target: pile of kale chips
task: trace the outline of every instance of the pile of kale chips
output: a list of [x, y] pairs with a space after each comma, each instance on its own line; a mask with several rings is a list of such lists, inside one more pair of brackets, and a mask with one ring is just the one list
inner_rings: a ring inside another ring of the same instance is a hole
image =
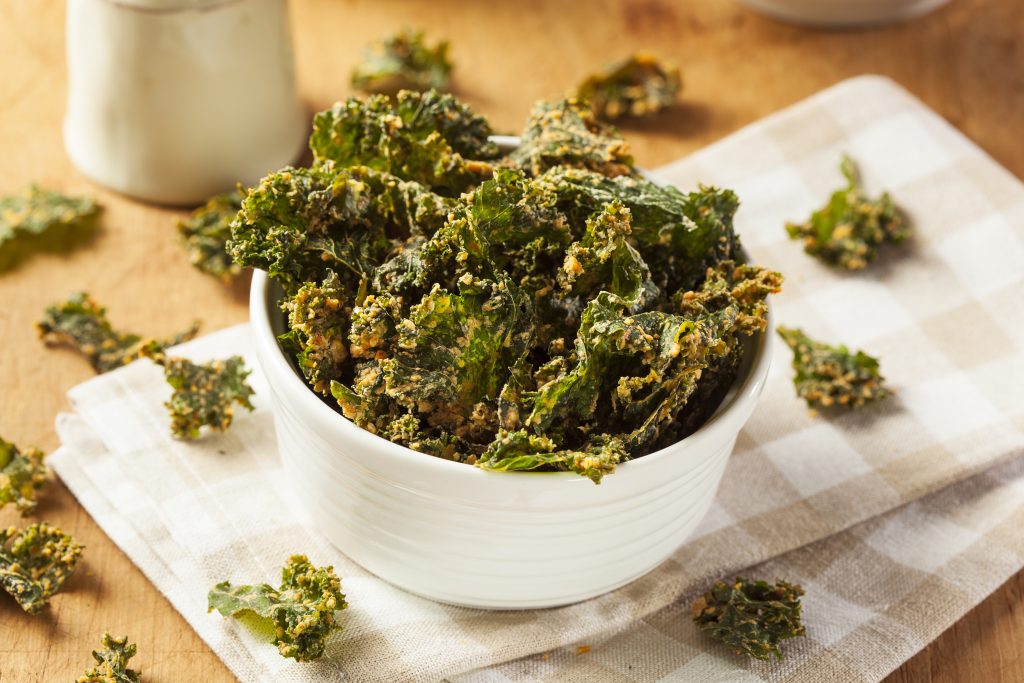
[[239, 265], [263, 269], [282, 286], [289, 331], [279, 339], [313, 388], [361, 428], [420, 452], [493, 470], [568, 470], [598, 481], [621, 462], [647, 454], [694, 431], [714, 411], [734, 379], [743, 353], [742, 339], [766, 328], [766, 295], [779, 290], [781, 275], [742, 263], [732, 220], [739, 202], [733, 192], [705, 187], [689, 194], [645, 180], [636, 169], [627, 145], [615, 130], [595, 119], [588, 105], [572, 99], [535, 105], [519, 148], [506, 154], [492, 141], [489, 123], [448, 94], [400, 92], [394, 102], [386, 97], [352, 98], [316, 115], [310, 144], [315, 160], [310, 168], [284, 168], [249, 189], [232, 229], [229, 253]]

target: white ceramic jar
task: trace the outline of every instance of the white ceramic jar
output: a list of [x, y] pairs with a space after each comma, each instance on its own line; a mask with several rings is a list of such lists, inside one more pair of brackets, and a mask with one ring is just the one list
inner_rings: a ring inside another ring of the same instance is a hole
[[742, 4], [762, 13], [787, 21], [818, 26], [861, 26], [888, 23], [918, 16], [946, 4], [950, 0], [739, 0]]
[[715, 415], [694, 434], [653, 454], [622, 464], [598, 485], [573, 473], [491, 472], [416, 452], [358, 428], [314, 394], [278, 346], [277, 335], [284, 331], [279, 305], [281, 289], [258, 270], [252, 278], [250, 313], [258, 362], [268, 382], [279, 450], [291, 496], [325, 537], [365, 569], [403, 589], [445, 603], [488, 609], [518, 609], [552, 607], [580, 601], [613, 590], [652, 570], [678, 549], [708, 511], [740, 430], [749, 417], [764, 386], [771, 359], [772, 317], [769, 310], [769, 331], [751, 339], [740, 375]]
[[266, 172], [296, 160], [306, 142], [308, 118], [296, 93], [286, 0], [67, 0], [68, 101], [64, 127], [65, 146], [73, 163], [86, 175], [103, 185], [141, 199], [168, 204], [195, 204], [240, 183], [253, 184]]

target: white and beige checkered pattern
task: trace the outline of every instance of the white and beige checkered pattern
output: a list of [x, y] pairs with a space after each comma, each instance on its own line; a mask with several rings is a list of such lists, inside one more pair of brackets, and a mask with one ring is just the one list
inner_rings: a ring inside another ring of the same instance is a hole
[[[325, 542], [284, 498], [271, 418], [259, 396], [264, 379], [254, 374], [258, 411], [240, 417], [230, 432], [187, 445], [170, 439], [162, 403], [168, 391], [156, 367], [140, 362], [79, 385], [68, 394], [76, 411], [57, 420], [64, 447], [49, 461], [86, 508], [243, 681], [451, 681], [467, 683], [538, 681], [869, 681], [879, 679], [917, 651], [1024, 564], [1024, 377], [1024, 186], [928, 109], [889, 81], [867, 77], [847, 81], [661, 170], [662, 176], [686, 189], [700, 181], [734, 188], [743, 201], [737, 225], [754, 260], [787, 274], [786, 290], [776, 298], [777, 319], [825, 340], [844, 342], [878, 356], [896, 396], [868, 410], [834, 419], [812, 418], [792, 392], [788, 352], [780, 343], [765, 395], [739, 440], [715, 503], [696, 535], [656, 571], [613, 593], [571, 607], [529, 612], [485, 612], [439, 605], [404, 593], [371, 576]], [[351, 606], [323, 661], [305, 666], [279, 658], [275, 649], [230, 620], [206, 613], [205, 590], [219, 580], [275, 582], [283, 560], [293, 552], [306, 552], [316, 564], [335, 564]], [[802, 219], [841, 182], [836, 164], [844, 150], [858, 160], [869, 192], [888, 189], [912, 219], [916, 237], [861, 273], [837, 273], [806, 256], [781, 228], [786, 219]], [[704, 638], [689, 621], [688, 604], [712, 579], [740, 571], [763, 579], [783, 578], [804, 584], [808, 637], [787, 643], [784, 662], [745, 663]], [[243, 352], [253, 362], [246, 326], [239, 326], [190, 343], [181, 351], [198, 359]]]

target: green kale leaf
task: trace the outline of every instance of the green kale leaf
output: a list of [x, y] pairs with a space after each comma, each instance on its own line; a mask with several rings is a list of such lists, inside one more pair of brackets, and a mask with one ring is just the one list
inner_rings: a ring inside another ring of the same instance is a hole
[[654, 113], [675, 104], [681, 87], [681, 80], [678, 68], [663, 65], [650, 54], [637, 53], [584, 80], [577, 89], [576, 96], [581, 100], [589, 102], [596, 116], [606, 120], [613, 120], [628, 116], [639, 117]]
[[693, 621], [711, 637], [723, 643], [737, 654], [763, 660], [783, 657], [778, 643], [784, 640], [805, 635], [805, 629], [801, 622], [801, 608], [800, 597], [805, 593], [800, 586], [782, 581], [772, 585], [764, 581], [753, 581], [737, 577], [734, 582], [716, 581], [710, 590], [696, 600], [692, 607]]
[[491, 161], [500, 154], [497, 145], [489, 140], [491, 129], [486, 119], [475, 114], [453, 96], [432, 91], [424, 93], [401, 91], [394, 108], [388, 98], [380, 95], [367, 98], [351, 98], [315, 115], [310, 145], [317, 163], [332, 161], [341, 166], [365, 166], [408, 181], [415, 181], [436, 192], [446, 195], [456, 195], [490, 176], [493, 169]]
[[566, 216], [554, 206], [556, 197], [518, 170], [498, 168], [491, 179], [485, 181], [463, 198], [463, 204], [453, 208], [445, 224], [427, 239], [409, 245], [380, 267], [374, 280], [375, 288], [418, 298], [429, 292], [431, 285], [438, 282], [450, 289], [456, 287], [458, 278], [467, 273], [485, 277], [497, 271], [504, 271], [521, 287], [531, 292], [554, 284], [554, 274], [562, 261], [565, 249], [574, 240]]
[[83, 291], [72, 296], [67, 302], [47, 307], [43, 320], [36, 324], [41, 337], [48, 346], [68, 346], [76, 349], [85, 356], [98, 374], [118, 368], [141, 357], [146, 347], [161, 349], [179, 344], [193, 338], [199, 330], [198, 321], [185, 331], [166, 339], [160, 340], [145, 338], [133, 333], [123, 333], [114, 329], [106, 316], [106, 310]]
[[500, 245], [500, 249], [491, 249], [490, 256], [496, 267], [508, 270], [515, 277], [552, 273], [560, 263], [566, 247], [575, 239], [567, 217], [557, 206], [558, 197], [546, 187], [526, 176], [522, 171], [502, 168], [496, 170], [492, 178], [480, 184], [467, 199], [468, 206], [465, 214], [479, 233], [489, 244]]
[[488, 244], [474, 224], [464, 217], [457, 216], [453, 213], [446, 224], [426, 240], [411, 240], [405, 249], [398, 250], [394, 257], [379, 268], [373, 281], [374, 289], [399, 295], [410, 301], [420, 298], [429, 292], [433, 284], [440, 284], [447, 289], [456, 289], [459, 278], [466, 274], [485, 276], [495, 271]]
[[653, 302], [659, 293], [652, 281], [649, 268], [640, 255], [629, 243], [628, 239], [632, 232], [630, 211], [616, 198], [586, 222], [586, 231], [581, 240], [570, 245], [566, 252], [562, 269], [557, 274], [558, 283], [563, 290], [580, 297], [585, 297], [595, 291], [607, 291], [628, 301], [634, 309], [638, 310]]
[[318, 393], [327, 393], [330, 383], [343, 377], [345, 361], [351, 356], [346, 341], [352, 310], [347, 304], [346, 292], [336, 273], [330, 272], [322, 284], [310, 283], [304, 284], [293, 297], [286, 299], [283, 306], [289, 317], [289, 331], [280, 337], [281, 343], [293, 353], [304, 376]]
[[777, 330], [780, 336], [793, 351], [794, 384], [798, 395], [806, 401], [809, 407], [858, 409], [868, 403], [885, 398], [890, 394], [879, 371], [879, 361], [861, 351], [852, 354], [845, 345], [831, 346], [810, 338], [800, 329], [779, 326]]
[[37, 504], [36, 493], [47, 481], [48, 468], [44, 463], [44, 454], [39, 449], [31, 448], [22, 452], [15, 445], [0, 438], [0, 509], [9, 503], [14, 503], [23, 516], [29, 514], [35, 510]]
[[326, 163], [314, 168], [287, 168], [266, 177], [243, 200], [241, 210], [233, 224], [228, 250], [237, 264], [265, 270], [292, 295], [306, 282], [321, 282], [329, 270], [335, 272], [346, 292], [354, 294], [392, 250], [390, 239], [404, 239], [441, 226], [447, 215], [447, 202], [415, 183], [401, 181], [391, 175], [360, 166], [344, 169]]
[[281, 585], [277, 588], [264, 584], [234, 586], [226, 581], [218, 584], [211, 589], [208, 596], [209, 611], [216, 610], [226, 618], [245, 612], [250, 612], [272, 623], [275, 629], [275, 643], [283, 657], [306, 661], [318, 659], [324, 654], [326, 641], [330, 634], [340, 628], [335, 619], [335, 612], [347, 607], [341, 584], [332, 567], [317, 568], [310, 564], [306, 556], [293, 555], [283, 569]]
[[539, 387], [525, 425], [550, 436], [560, 434], [564, 444], [590, 439], [595, 424], [607, 434], [623, 434], [622, 441], [634, 458], [658, 447], [688, 403], [706, 367], [733, 353], [741, 338], [765, 329], [766, 297], [780, 289], [781, 275], [752, 266], [738, 266], [728, 261], [709, 271], [703, 288], [693, 295], [702, 305], [686, 305], [679, 314], [650, 311], [631, 315], [629, 301], [604, 290], [585, 309], [575, 345], [576, 364], [562, 369], [557, 376]]
[[0, 586], [18, 602], [25, 612], [36, 615], [47, 606], [49, 598], [61, 589], [74, 570], [80, 557], [82, 549], [71, 537], [44, 521], [19, 530], [13, 527], [0, 531]]
[[490, 444], [475, 464], [482, 469], [494, 471], [525, 471], [541, 469], [574, 472], [599, 484], [604, 475], [612, 473], [619, 462], [628, 459], [628, 452], [620, 440], [614, 437], [589, 445], [583, 450], [559, 450], [554, 441], [547, 437], [532, 434], [523, 429], [512, 432], [503, 432]]
[[93, 199], [70, 197], [57, 192], [44, 190], [34, 185], [22, 192], [0, 198], [0, 272], [11, 269], [32, 253], [38, 251], [65, 252], [89, 241], [95, 235], [100, 208]]
[[432, 47], [426, 44], [423, 32], [406, 29], [392, 36], [373, 42], [363, 50], [362, 61], [352, 70], [351, 81], [352, 87], [368, 92], [393, 94], [402, 89], [418, 90], [445, 89], [448, 85], [452, 69], [452, 65], [448, 55], [449, 43], [443, 40]]
[[237, 190], [230, 193], [215, 196], [185, 219], [178, 222], [177, 229], [193, 266], [199, 270], [228, 283], [242, 272], [242, 267], [233, 262], [226, 249], [227, 243], [231, 236], [231, 224], [241, 208], [243, 193]]
[[173, 435], [180, 439], [197, 439], [204, 425], [216, 431], [225, 431], [233, 422], [235, 403], [251, 411], [255, 409], [250, 400], [254, 392], [246, 380], [251, 371], [247, 370], [241, 356], [199, 364], [181, 357], [167, 357], [158, 352], [152, 353], [147, 350], [147, 354], [164, 367], [166, 380], [173, 390], [172, 396], [165, 404], [171, 418]]
[[578, 224], [616, 199], [630, 210], [631, 221], [630, 243], [636, 248], [655, 276], [654, 284], [665, 293], [691, 290], [697, 286], [708, 268], [723, 260], [738, 258], [739, 242], [733, 228], [733, 218], [740, 203], [733, 191], [702, 187], [696, 192], [684, 193], [671, 186], [658, 184], [647, 179], [622, 176], [611, 178], [583, 170], [555, 168], [538, 180], [558, 197], [558, 206], [568, 217], [569, 223]]
[[511, 162], [531, 175], [538, 176], [550, 169], [560, 166], [585, 169], [610, 177], [635, 174], [634, 161], [627, 143], [614, 128], [597, 120], [588, 104], [575, 98], [571, 98], [553, 102], [538, 102], [533, 109], [519, 147], [509, 155]]
[[104, 633], [102, 640], [103, 649], [91, 652], [98, 665], [90, 669], [77, 679], [76, 683], [141, 683], [140, 673], [128, 668], [128, 661], [137, 654], [137, 645], [129, 644], [127, 636], [120, 639], [115, 639], [108, 633]]
[[814, 212], [808, 221], [801, 223], [787, 223], [786, 228], [791, 238], [803, 240], [805, 252], [831, 265], [850, 270], [864, 269], [876, 256], [879, 247], [885, 243], [899, 244], [910, 236], [910, 230], [903, 215], [886, 192], [876, 200], [867, 198], [862, 189], [855, 164], [850, 157], [844, 156], [839, 168], [848, 182], [847, 187], [834, 192], [826, 206]]
[[[361, 400], [373, 401], [380, 392], [410, 413], [461, 438], [487, 438], [496, 402], [510, 368], [524, 357], [530, 345], [532, 328], [529, 299], [507, 279], [494, 280], [478, 279], [467, 273], [460, 280], [456, 294], [437, 285], [395, 325], [395, 333], [389, 345], [374, 351], [373, 374], [379, 373], [379, 382], [360, 382]], [[343, 392], [343, 405], [353, 399]], [[363, 354], [368, 351], [366, 342], [362, 342]], [[345, 414], [361, 412], [351, 408]], [[376, 431], [385, 426], [378, 421]]]

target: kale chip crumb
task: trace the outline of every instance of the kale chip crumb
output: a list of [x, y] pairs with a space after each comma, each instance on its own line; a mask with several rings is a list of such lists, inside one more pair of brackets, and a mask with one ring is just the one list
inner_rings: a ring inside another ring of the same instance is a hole
[[93, 651], [92, 655], [98, 665], [86, 671], [75, 683], [141, 683], [141, 674], [127, 667], [129, 660], [137, 654], [137, 645], [129, 644], [127, 636], [120, 639], [115, 639], [108, 633], [104, 633], [102, 640], [102, 649]]
[[52, 305], [46, 309], [43, 320], [36, 324], [42, 340], [49, 346], [66, 346], [76, 349], [85, 356], [97, 373], [104, 373], [127, 364], [141, 357], [145, 348], [163, 348], [176, 345], [193, 338], [198, 331], [199, 326], [197, 321], [188, 329], [167, 339], [157, 340], [115, 330], [106, 316], [106, 309], [101, 306], [86, 293], [82, 292], [74, 295], [64, 303]]
[[444, 89], [448, 86], [453, 65], [448, 57], [449, 43], [443, 40], [432, 46], [427, 44], [422, 31], [406, 29], [396, 34], [373, 42], [363, 49], [361, 60], [351, 72], [351, 83], [354, 88], [368, 92], [393, 94], [402, 89], [417, 90]]
[[693, 620], [707, 634], [724, 644], [737, 654], [763, 660], [783, 657], [778, 644], [784, 640], [805, 635], [805, 629], [801, 622], [801, 607], [800, 598], [805, 592], [799, 585], [778, 581], [773, 586], [765, 581], [737, 578], [732, 582], [718, 581], [692, 605]]
[[192, 212], [188, 218], [178, 221], [177, 229], [182, 242], [194, 267], [226, 283], [230, 282], [242, 272], [242, 267], [235, 263], [227, 253], [226, 246], [231, 236], [231, 223], [236, 217], [241, 207], [243, 193], [237, 190], [232, 192], [213, 197], [206, 204]]
[[39, 614], [47, 605], [50, 597], [59, 591], [73, 572], [79, 560], [83, 548], [69, 536], [44, 521], [19, 530], [13, 526], [0, 531], [0, 586], [17, 601], [24, 611], [30, 614]]
[[21, 452], [15, 445], [0, 438], [0, 509], [9, 503], [13, 503], [24, 517], [36, 509], [36, 491], [43, 487], [47, 480], [48, 469], [44, 462], [44, 454], [34, 447]]
[[833, 193], [827, 205], [815, 211], [805, 223], [787, 223], [786, 229], [791, 239], [802, 239], [805, 252], [818, 258], [827, 264], [850, 270], [864, 269], [877, 256], [878, 248], [885, 243], [900, 244], [912, 234], [903, 215], [886, 192], [877, 199], [870, 199], [864, 194], [855, 163], [845, 154], [839, 168], [849, 184]]
[[216, 610], [225, 617], [236, 616], [240, 613], [250, 612], [272, 624], [275, 629], [274, 643], [283, 657], [306, 661], [318, 659], [324, 654], [327, 638], [341, 627], [336, 623], [335, 612], [348, 607], [340, 583], [332, 567], [315, 568], [304, 555], [291, 556], [282, 571], [281, 584], [277, 589], [267, 584], [247, 585], [233, 585], [227, 581], [217, 584], [208, 593], [208, 611]]
[[681, 87], [681, 80], [678, 68], [663, 64], [649, 54], [636, 53], [585, 79], [577, 88], [576, 95], [580, 100], [589, 102], [595, 115], [606, 120], [615, 120], [626, 117], [641, 117], [655, 113], [675, 104]]
[[810, 338], [801, 329], [779, 326], [776, 331], [793, 352], [794, 383], [798, 396], [804, 399], [810, 408], [838, 408], [857, 409], [868, 403], [885, 398], [890, 394], [879, 371], [879, 361], [861, 351], [852, 354], [845, 345], [831, 346]]
[[0, 198], [0, 272], [13, 268], [35, 251], [65, 252], [85, 243], [94, 237], [101, 208], [93, 199], [69, 196], [32, 185], [24, 191]]

